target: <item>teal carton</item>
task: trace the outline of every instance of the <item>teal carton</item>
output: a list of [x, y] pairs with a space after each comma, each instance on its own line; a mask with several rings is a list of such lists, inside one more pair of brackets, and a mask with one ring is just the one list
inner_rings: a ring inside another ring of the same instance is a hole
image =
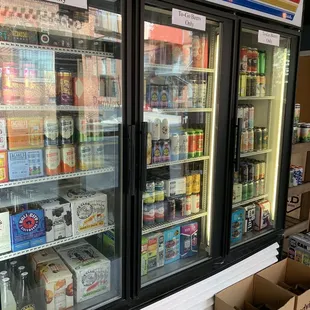
[[171, 263], [180, 259], [180, 226], [176, 226], [168, 230], [164, 231], [164, 254], [165, 262], [163, 263], [167, 264]]

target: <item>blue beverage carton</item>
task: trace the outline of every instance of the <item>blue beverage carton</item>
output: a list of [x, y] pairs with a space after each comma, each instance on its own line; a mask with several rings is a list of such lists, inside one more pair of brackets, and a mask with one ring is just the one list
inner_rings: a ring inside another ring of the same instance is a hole
[[164, 252], [165, 264], [167, 264], [171, 263], [180, 259], [180, 226], [176, 226], [172, 228], [165, 231], [164, 232]]
[[46, 235], [45, 226], [44, 211], [41, 209], [37, 209], [33, 210], [29, 209], [16, 214], [10, 216], [10, 231], [11, 235], [12, 251], [14, 252], [41, 245], [46, 243]]
[[181, 225], [180, 246], [180, 254], [181, 258], [185, 258], [190, 257], [198, 253], [198, 225], [197, 221], [192, 223], [186, 224], [182, 226]]
[[242, 236], [244, 229], [244, 224], [245, 210], [242, 208], [234, 210], [233, 210], [232, 214], [231, 229], [231, 237], [230, 239], [232, 244], [236, 243], [242, 240]]
[[42, 149], [32, 149], [34, 150], [10, 151], [8, 153], [8, 157], [9, 177], [10, 181], [44, 176], [43, 153]]

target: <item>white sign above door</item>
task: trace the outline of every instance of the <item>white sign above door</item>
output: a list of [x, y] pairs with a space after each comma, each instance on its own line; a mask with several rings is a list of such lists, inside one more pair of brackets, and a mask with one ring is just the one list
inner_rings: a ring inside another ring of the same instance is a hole
[[206, 17], [202, 15], [200, 15], [185, 11], [173, 8], [172, 11], [172, 24], [173, 24], [189, 28], [194, 29], [205, 31], [206, 29]]

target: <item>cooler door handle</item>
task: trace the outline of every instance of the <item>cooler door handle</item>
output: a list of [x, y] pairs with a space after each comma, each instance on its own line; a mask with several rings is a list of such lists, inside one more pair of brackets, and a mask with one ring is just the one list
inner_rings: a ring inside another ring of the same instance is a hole
[[147, 173], [147, 137], [148, 123], [146, 122], [142, 122], [141, 127], [141, 150], [140, 155], [141, 153], [140, 168], [140, 189], [143, 193], [146, 189]]
[[241, 143], [242, 125], [243, 118], [238, 118], [238, 121], [236, 126], [237, 130], [236, 148], [235, 168], [236, 173], [238, 170], [239, 172], [240, 165], [240, 161]]

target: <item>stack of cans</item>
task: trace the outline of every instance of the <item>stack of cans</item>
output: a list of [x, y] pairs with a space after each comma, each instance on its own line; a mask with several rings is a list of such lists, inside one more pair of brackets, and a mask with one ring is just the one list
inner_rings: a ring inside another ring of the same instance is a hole
[[289, 186], [290, 187], [299, 186], [297, 185], [302, 185], [303, 177], [303, 167], [299, 166], [291, 165], [290, 169]]

